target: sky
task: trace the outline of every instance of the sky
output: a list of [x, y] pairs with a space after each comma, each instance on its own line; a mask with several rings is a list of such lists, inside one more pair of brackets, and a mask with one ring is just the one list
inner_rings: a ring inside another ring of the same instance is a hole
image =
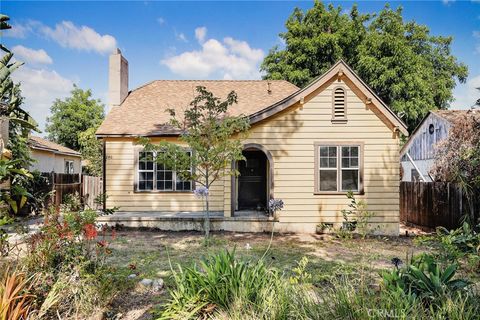
[[[53, 100], [67, 97], [75, 84], [84, 89], [91, 89], [95, 98], [101, 99], [108, 107], [108, 56], [117, 46], [129, 62], [129, 90], [134, 89], [150, 81], [160, 79], [261, 79], [259, 65], [272, 46], [283, 45], [278, 35], [285, 30], [284, 23], [296, 6], [306, 10], [314, 5], [312, 1], [215, 1], [211, 2], [115, 1], [1, 1], [0, 5], [1, 13], [10, 16], [12, 28], [1, 35], [1, 42], [14, 52], [16, 59], [26, 63], [14, 73], [14, 80], [21, 82], [25, 106], [43, 131]], [[392, 7], [402, 6], [404, 19], [427, 25], [433, 35], [453, 36], [452, 53], [469, 68], [469, 76], [466, 83], [457, 85], [454, 91], [455, 100], [450, 108], [469, 108], [480, 95], [475, 88], [480, 87], [480, 0], [466, 1], [389, 1]], [[382, 1], [357, 1], [360, 13], [372, 13], [381, 10], [386, 3]], [[348, 11], [355, 2], [349, 1], [330, 1]]]

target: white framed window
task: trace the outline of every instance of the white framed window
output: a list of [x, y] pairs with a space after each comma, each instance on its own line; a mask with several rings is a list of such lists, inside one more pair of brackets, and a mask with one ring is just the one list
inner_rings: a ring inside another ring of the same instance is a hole
[[65, 164], [64, 171], [65, 174], [74, 174], [74, 161], [72, 160], [65, 160]]
[[362, 191], [361, 180], [362, 182], [362, 160], [363, 146], [360, 144], [327, 144], [315, 143], [315, 193], [344, 193], [350, 191], [358, 193]]
[[138, 170], [138, 190], [145, 191], [150, 190], [154, 190], [154, 156], [153, 152], [143, 152], [143, 151], [139, 153]]
[[[193, 189], [193, 185], [192, 181], [186, 181], [182, 180], [175, 170], [166, 166], [165, 164], [157, 163], [155, 160], [158, 155], [153, 152], [148, 152], [140, 151], [138, 154], [138, 170], [137, 191], [163, 191], [167, 192], [178, 191], [190, 191]], [[192, 156], [190, 150], [185, 152], [190, 156]], [[192, 167], [187, 171], [192, 172]]]

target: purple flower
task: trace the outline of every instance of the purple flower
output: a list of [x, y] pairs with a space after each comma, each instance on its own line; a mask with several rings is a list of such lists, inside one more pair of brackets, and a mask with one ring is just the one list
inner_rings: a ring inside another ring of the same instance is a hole
[[283, 209], [284, 205], [284, 204], [283, 200], [279, 199], [270, 199], [269, 202], [269, 209], [270, 213], [274, 214], [276, 212]]
[[200, 186], [194, 190], [194, 193], [196, 197], [200, 198], [208, 196], [209, 192], [208, 188], [204, 187], [205, 186]]

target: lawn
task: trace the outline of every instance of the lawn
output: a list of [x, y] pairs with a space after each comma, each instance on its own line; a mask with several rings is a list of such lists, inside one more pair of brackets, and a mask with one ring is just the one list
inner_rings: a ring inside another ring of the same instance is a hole
[[[355, 276], [369, 274], [375, 278], [381, 269], [392, 268], [391, 259], [397, 257], [404, 260], [407, 254], [423, 252], [429, 248], [415, 244], [412, 238], [401, 237], [397, 238], [379, 237], [364, 239], [339, 239], [328, 235], [274, 234], [269, 250], [271, 234], [231, 233], [214, 233], [208, 247], [204, 245], [203, 234], [196, 232], [164, 232], [142, 231], [124, 231], [117, 233], [111, 244], [112, 252], [108, 259], [108, 263], [119, 268], [130, 268], [132, 273], [137, 275], [135, 281], [147, 278], [164, 278], [167, 288], [173, 287], [170, 262], [175, 269], [177, 265], [188, 266], [205, 257], [225, 249], [236, 250], [236, 256], [241, 259], [258, 261], [266, 252], [265, 259], [269, 265], [288, 275], [303, 257], [308, 257], [307, 272], [312, 275], [312, 281], [315, 286], [321, 286], [333, 278], [343, 275]], [[121, 315], [121, 319], [149, 319], [152, 312], [168, 298], [168, 289], [157, 294], [150, 292], [137, 284], [134, 290], [116, 297], [107, 311], [108, 315]]]

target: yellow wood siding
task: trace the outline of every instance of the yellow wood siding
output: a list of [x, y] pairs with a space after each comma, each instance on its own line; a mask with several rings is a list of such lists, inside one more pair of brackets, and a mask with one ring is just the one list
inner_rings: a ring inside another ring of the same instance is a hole
[[[202, 201], [194, 196], [192, 192], [138, 192], [134, 191], [135, 174], [137, 174], [135, 162], [135, 155], [138, 149], [134, 139], [130, 138], [109, 138], [105, 140], [106, 144], [106, 191], [108, 196], [107, 203], [108, 207], [118, 206], [123, 211], [203, 211], [203, 205]], [[211, 187], [210, 207], [212, 211], [224, 211], [224, 194], [223, 181], [220, 181]], [[165, 139], [168, 140], [175, 141], [175, 139]]]
[[[342, 217], [340, 210], [346, 208], [348, 201], [345, 195], [314, 195], [314, 143], [359, 142], [364, 144], [363, 165], [363, 178], [364, 194], [356, 197], [367, 201], [369, 211], [376, 212], [371, 222], [380, 224], [380, 232], [392, 234], [398, 233], [399, 210], [399, 144], [398, 135], [394, 133], [382, 114], [372, 105], [369, 109], [346, 83], [335, 81], [306, 99], [303, 105], [298, 104], [262, 122], [253, 125], [248, 136], [244, 143], [260, 144], [271, 153], [274, 163], [274, 197], [285, 201], [285, 208], [280, 213], [276, 230], [313, 232], [317, 224], [323, 222], [341, 223]], [[106, 138], [106, 187], [108, 196], [108, 206], [119, 206], [124, 211], [203, 211], [202, 202], [191, 193], [142, 193], [134, 192], [135, 170], [135, 150], [134, 140], [130, 138]], [[231, 177], [225, 177], [211, 188], [211, 210], [216, 211], [223, 211], [226, 216], [230, 216], [231, 204]], [[346, 99], [346, 116], [348, 121], [344, 124], [332, 123], [332, 90], [339, 85], [345, 87]], [[174, 137], [161, 140], [176, 141]]]
[[[399, 208], [399, 144], [398, 135], [392, 131], [385, 121], [385, 117], [374, 107], [368, 108], [362, 100], [343, 82], [335, 81], [305, 102], [303, 106], [299, 104], [267, 120], [253, 126], [245, 143], [255, 143], [263, 145], [272, 155], [274, 162], [274, 197], [285, 201], [285, 207], [279, 214], [278, 230], [285, 230], [313, 232], [316, 225], [323, 222], [340, 223], [343, 219], [340, 211], [347, 207], [348, 201], [345, 195], [314, 195], [314, 143], [359, 142], [364, 144], [364, 165], [363, 176], [364, 194], [355, 196], [359, 199], [365, 199], [368, 205], [368, 209], [376, 213], [371, 222], [380, 225], [380, 233], [398, 234]], [[348, 122], [344, 124], [332, 123], [332, 90], [339, 85], [345, 87], [347, 104], [346, 110]]]

